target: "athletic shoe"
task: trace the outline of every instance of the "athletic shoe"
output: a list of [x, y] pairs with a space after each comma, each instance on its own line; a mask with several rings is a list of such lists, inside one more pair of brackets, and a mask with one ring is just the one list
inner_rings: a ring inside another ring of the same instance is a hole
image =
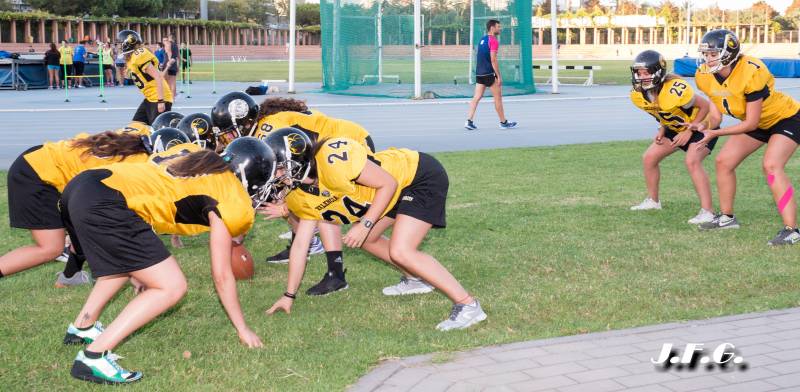
[[766, 243], [770, 246], [788, 245], [792, 245], [800, 241], [800, 231], [796, 229], [786, 226], [771, 240]]
[[457, 329], [465, 329], [486, 319], [488, 317], [482, 309], [478, 300], [474, 300], [473, 304], [454, 304], [451, 310], [450, 317], [437, 325], [436, 329], [440, 331], [447, 331]]
[[276, 264], [287, 264], [289, 261], [290, 250], [290, 246], [287, 246], [285, 249], [273, 256], [269, 257], [265, 260], [267, 263]]
[[69, 256], [69, 248], [70, 247], [66, 246], [63, 251], [62, 254], [55, 258], [56, 261], [64, 262], [65, 264], [68, 260]]
[[63, 272], [57, 272], [57, 280], [55, 284], [55, 288], [65, 288], [69, 287], [82, 285], [91, 283], [91, 280], [88, 274], [84, 271], [79, 271], [69, 278], [66, 278]]
[[499, 125], [500, 129], [513, 129], [517, 127], [518, 124], [519, 123], [507, 120], [504, 122], [500, 122]]
[[310, 244], [309, 251], [309, 255], [311, 255], [325, 253], [325, 250], [323, 246], [322, 242], [318, 236], [314, 236]]
[[644, 201], [637, 205], [631, 207], [630, 209], [635, 211], [638, 210], [661, 210], [662, 208], [661, 203], [653, 200], [652, 198], [648, 197]]
[[86, 330], [77, 329], [72, 322], [69, 326], [63, 341], [64, 345], [75, 344], [91, 344], [104, 330], [103, 326], [98, 320], [93, 326]]
[[122, 358], [108, 351], [103, 352], [101, 358], [93, 359], [86, 357], [84, 351], [80, 351], [76, 357], [71, 370], [71, 375], [78, 379], [103, 384], [125, 384], [134, 382], [140, 380], [143, 376], [141, 372], [132, 372], [124, 369], [115, 362]]
[[464, 127], [468, 130], [476, 130], [477, 128], [477, 127], [472, 120], [466, 120]]
[[715, 217], [714, 213], [710, 211], [701, 208], [698, 214], [694, 217], [688, 220], [688, 224], [697, 225], [703, 223], [712, 222]]
[[387, 296], [409, 295], [414, 294], [423, 294], [428, 293], [434, 290], [434, 287], [420, 279], [416, 278], [411, 278], [404, 276], [402, 276], [399, 283], [395, 285], [386, 287], [382, 291], [382, 293]]
[[292, 236], [292, 230], [288, 231], [279, 235], [278, 238], [281, 239], [286, 240], [290, 240]]
[[740, 226], [735, 216], [728, 217], [727, 215], [721, 214], [715, 216], [711, 222], [702, 223], [697, 227], [701, 230], [730, 229], [738, 229]]
[[78, 87], [76, 88], [86, 88], [84, 85], [80, 84], [76, 86]]
[[337, 291], [346, 289], [349, 287], [345, 279], [346, 269], [340, 277], [335, 275], [333, 272], [329, 271], [325, 274], [321, 281], [306, 291], [307, 295], [317, 296], [326, 295]]

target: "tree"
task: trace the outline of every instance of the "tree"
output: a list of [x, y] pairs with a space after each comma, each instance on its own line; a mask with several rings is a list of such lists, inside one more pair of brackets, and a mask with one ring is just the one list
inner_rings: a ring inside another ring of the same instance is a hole
[[800, 9], [800, 0], [793, 0], [793, 2], [789, 5], [785, 11], [786, 16], [792, 15], [796, 15], [799, 13]]
[[299, 26], [309, 26], [320, 25], [320, 5], [317, 3], [305, 3], [307, 4], [298, 5], [296, 11], [296, 24]]
[[621, 15], [632, 15], [638, 13], [638, 4], [633, 1], [629, 0], [620, 0], [617, 7], [616, 14]]

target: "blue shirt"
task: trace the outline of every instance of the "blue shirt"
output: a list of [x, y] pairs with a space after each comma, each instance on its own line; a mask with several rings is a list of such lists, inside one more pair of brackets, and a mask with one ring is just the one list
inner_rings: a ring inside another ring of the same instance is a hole
[[486, 35], [480, 39], [477, 50], [476, 76], [491, 75], [495, 74], [491, 62], [491, 52], [497, 52], [500, 44], [494, 36]]
[[165, 64], [166, 60], [166, 53], [165, 49], [161, 48], [158, 48], [154, 53], [159, 62], [159, 64]]
[[75, 47], [73, 55], [73, 62], [85, 62], [86, 54], [86, 50], [84, 46], [83, 45], [79, 45]]

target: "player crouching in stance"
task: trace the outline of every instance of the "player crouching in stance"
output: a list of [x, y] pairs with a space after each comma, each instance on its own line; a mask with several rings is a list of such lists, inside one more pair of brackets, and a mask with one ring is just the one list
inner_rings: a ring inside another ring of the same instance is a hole
[[[88, 343], [87, 347], [78, 353], [70, 372], [74, 378], [101, 383], [122, 384], [139, 380], [143, 373], [125, 370], [116, 363], [117, 357], [111, 352], [121, 341], [177, 303], [187, 291], [186, 280], [176, 260], [168, 251], [156, 233], [191, 235], [210, 231], [209, 239], [212, 275], [219, 298], [242, 343], [251, 348], [263, 346], [261, 340], [246, 324], [239, 302], [231, 266], [232, 244], [246, 233], [254, 223], [254, 205], [261, 204], [268, 194], [275, 171], [274, 153], [262, 142], [254, 138], [246, 137], [232, 142], [221, 156], [211, 151], [180, 152], [160, 163], [120, 163], [85, 172], [73, 179], [65, 189], [62, 199], [62, 213], [77, 252], [84, 253], [97, 281], [85, 304], [73, 323], [68, 328], [64, 343]], [[105, 306], [130, 277], [135, 278], [148, 288], [131, 300], [111, 324], [103, 330], [98, 320]]]
[[[449, 184], [446, 171], [438, 161], [429, 155], [406, 149], [392, 149], [378, 152], [371, 159], [367, 148], [352, 139], [335, 138], [318, 141], [308, 158], [309, 170], [286, 173], [290, 176], [287, 181], [301, 181], [314, 186], [320, 194], [330, 199], [326, 203], [342, 203], [359, 222], [353, 224], [343, 239], [344, 244], [353, 248], [363, 248], [374, 254], [382, 253], [384, 258], [407, 274], [420, 277], [448, 296], [454, 303], [450, 316], [436, 327], [440, 330], [464, 329], [487, 318], [479, 302], [468, 293], [444, 266], [433, 257], [417, 249], [432, 227], [442, 228], [446, 226], [445, 205]], [[289, 272], [286, 292], [268, 311], [269, 315], [280, 310], [290, 312], [304, 272], [308, 245], [318, 222], [312, 219], [301, 219], [297, 225], [296, 238], [290, 251]], [[383, 232], [393, 226], [391, 238], [382, 237]], [[294, 215], [311, 217], [304, 211], [295, 209]], [[285, 173], [278, 169], [278, 178]]]
[[[648, 197], [641, 203], [630, 208], [633, 210], [661, 209], [659, 194], [660, 170], [659, 165], [661, 161], [679, 149], [686, 151], [685, 165], [689, 173], [700, 201], [701, 208], [696, 216], [688, 220], [688, 224], [698, 224], [711, 221], [714, 217], [710, 183], [702, 162], [711, 153], [717, 140], [713, 139], [701, 148], [695, 148], [704, 135], [701, 131], [710, 127], [715, 129], [720, 121], [719, 116], [707, 119], [710, 106], [706, 99], [696, 94], [686, 81], [668, 73], [664, 57], [656, 51], [647, 50], [637, 55], [631, 68], [633, 89], [630, 94], [630, 99], [636, 107], [653, 116], [659, 123], [658, 134], [643, 155], [643, 165]], [[665, 136], [669, 141], [664, 140]]]
[[705, 34], [699, 47], [700, 56], [696, 79], [697, 87], [708, 95], [717, 110], [741, 121], [740, 123], [717, 130], [706, 131], [706, 137], [699, 143], [706, 143], [718, 136], [731, 135], [716, 158], [717, 183], [721, 213], [711, 222], [700, 225], [701, 229], [708, 230], [740, 227], [733, 210], [736, 187], [736, 177], [735, 170], [742, 161], [766, 143], [767, 147], [762, 163], [765, 176], [784, 226], [772, 240], [768, 241], [768, 245], [794, 244], [800, 241], [800, 233], [797, 228], [796, 204], [793, 187], [784, 167], [800, 144], [800, 104], [790, 96], [775, 90], [773, 76], [760, 59], [740, 54], [740, 42], [734, 33], [728, 30], [714, 30]]
[[[11, 227], [30, 230], [35, 244], [15, 249], [0, 257], [0, 277], [26, 270], [54, 259], [63, 252], [65, 244], [65, 231], [57, 204], [67, 183], [82, 171], [116, 162], [145, 162], [148, 156], [144, 141], [150, 131], [150, 127], [140, 123], [132, 123], [122, 130], [104, 132], [92, 135], [80, 134], [72, 139], [46, 143], [32, 147], [20, 155], [13, 163], [8, 172], [8, 186], [9, 218]], [[89, 283], [89, 276], [83, 273], [68, 279], [60, 273], [55, 286], [64, 287]]]

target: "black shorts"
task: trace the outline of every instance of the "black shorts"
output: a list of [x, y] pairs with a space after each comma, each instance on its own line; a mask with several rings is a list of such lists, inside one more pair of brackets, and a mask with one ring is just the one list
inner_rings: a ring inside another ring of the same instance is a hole
[[69, 76], [73, 75], [74, 70], [73, 69], [73, 65], [69, 64], [61, 64], [62, 68], [61, 72], [63, 77], [64, 67], [66, 67], [66, 75]]
[[29, 149], [19, 156], [11, 165], [8, 172], [7, 183], [10, 226], [14, 228], [38, 230], [60, 229], [64, 227], [58, 208], [58, 203], [61, 195], [55, 187], [42, 181], [39, 176], [25, 159], [23, 155], [38, 150], [43, 146], [39, 145]]
[[792, 116], [778, 122], [769, 129], [759, 129], [746, 133], [749, 136], [761, 142], [767, 143], [772, 135], [777, 134], [783, 135], [793, 140], [796, 144], [800, 144], [800, 111]]
[[[151, 126], [155, 118], [160, 114], [158, 111], [158, 102], [151, 102], [146, 99], [144, 99], [140, 104], [135, 113], [131, 121], [141, 122]], [[172, 106], [172, 102], [165, 102], [165, 111], [170, 111]]]
[[[694, 143], [698, 142], [704, 138], [704, 133], [697, 131], [692, 131], [692, 135], [690, 138], [689, 142], [682, 146], [678, 147], [684, 151], [687, 151], [690, 145]], [[666, 129], [664, 135], [666, 137], [672, 141], [677, 135], [677, 133], [669, 129]], [[707, 147], [712, 152], [718, 139], [719, 138], [713, 138], [708, 142]]]
[[110, 176], [111, 172], [106, 169], [86, 170], [74, 178], [65, 188], [61, 203], [62, 217], [77, 254], [86, 258], [95, 278], [104, 276], [127, 273], [147, 268], [166, 260], [170, 255], [162, 241], [149, 224], [127, 206], [127, 202], [121, 193], [103, 184], [101, 180]]
[[391, 218], [395, 218], [399, 214], [410, 216], [430, 224], [435, 228], [446, 228], [446, 200], [449, 187], [449, 179], [443, 166], [433, 157], [424, 153], [419, 153], [419, 162], [415, 176], [411, 184], [401, 190], [400, 196], [395, 205], [386, 215]]
[[104, 72], [106, 70], [110, 70], [112, 69], [112, 65], [108, 64], [103, 64], [103, 68]]
[[171, 76], [176, 76], [178, 72], [178, 68], [177, 63], [173, 63], [167, 70], [167, 74]]
[[491, 87], [495, 82], [496, 76], [495, 74], [491, 74], [489, 75], [480, 75], [476, 76], [476, 83], [478, 83], [486, 86], [487, 87]]
[[74, 76], [82, 76], [84, 73], [84, 69], [85, 63], [76, 61], [73, 64], [73, 68]]

